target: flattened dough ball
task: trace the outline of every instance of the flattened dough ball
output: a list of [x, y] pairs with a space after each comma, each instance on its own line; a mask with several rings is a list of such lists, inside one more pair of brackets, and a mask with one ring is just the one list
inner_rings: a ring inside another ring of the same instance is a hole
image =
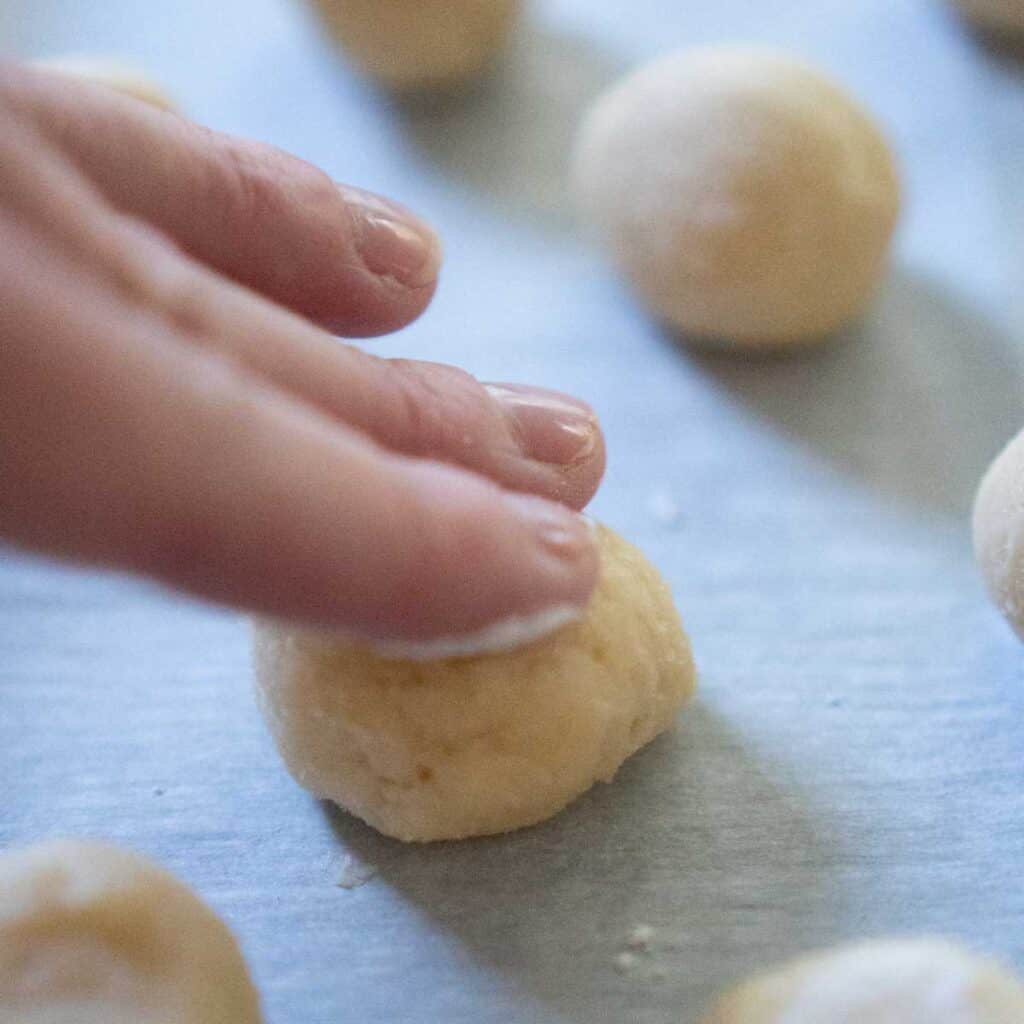
[[1024, 34], [1024, 0], [952, 0], [964, 16], [985, 30], [997, 33]]
[[994, 460], [980, 483], [975, 500], [973, 514], [973, 540], [976, 559], [991, 598], [1020, 638], [1024, 640], [1024, 431], [1021, 431]]
[[808, 343], [821, 338], [864, 310], [881, 276], [899, 205], [898, 176], [889, 150], [875, 124], [839, 87], [812, 68], [769, 50], [725, 48], [688, 51], [662, 58], [625, 78], [598, 99], [580, 127], [573, 160], [573, 188], [581, 214], [634, 289], [658, 315], [692, 341], [750, 348]]
[[1020, 1024], [1024, 1019], [1024, 986], [998, 964], [972, 954], [954, 943], [937, 939], [905, 939], [863, 943], [805, 957], [748, 981], [724, 997], [702, 1024]]
[[511, 652], [429, 662], [389, 660], [364, 647], [269, 624], [256, 626], [255, 653], [258, 701], [278, 748], [295, 780], [316, 795], [332, 800], [386, 834], [408, 841], [442, 840], [509, 831], [549, 818], [599, 780], [610, 781], [624, 760], [668, 727], [696, 684], [692, 658], [667, 586], [640, 553], [611, 531], [600, 527], [601, 580], [584, 618], [535, 643]]
[[332, 35], [360, 70], [389, 88], [406, 91], [453, 88], [478, 76], [503, 47], [521, 9], [521, 0], [312, 0]]
[[162, 110], [174, 112], [178, 108], [161, 87], [137, 70], [113, 60], [82, 57], [44, 58], [33, 62], [36, 67], [110, 88]]
[[223, 922], [183, 884], [138, 854], [102, 844], [64, 840], [45, 843], [0, 855], [0, 1024], [259, 1024], [258, 999], [235, 940]]

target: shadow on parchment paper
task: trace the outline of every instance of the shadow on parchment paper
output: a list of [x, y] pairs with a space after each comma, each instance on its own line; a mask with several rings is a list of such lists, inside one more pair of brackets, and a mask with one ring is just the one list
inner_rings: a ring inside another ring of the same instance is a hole
[[517, 214], [535, 217], [560, 230], [571, 229], [573, 218], [567, 190], [567, 175], [574, 136], [582, 115], [594, 98], [619, 76], [624, 66], [595, 48], [589, 40], [526, 23], [519, 29], [495, 72], [467, 93], [454, 97], [412, 97], [393, 101], [400, 122], [419, 151], [446, 174]]
[[969, 515], [974, 494], [984, 470], [1006, 442], [1024, 426], [1024, 378], [1022, 374], [1022, 347], [987, 319], [932, 282], [896, 270], [865, 321], [819, 346], [788, 356], [748, 358], [694, 349], [689, 358], [714, 382], [777, 427], [818, 451], [841, 469], [887, 497], [961, 519]]
[[[334, 833], [349, 854], [377, 869], [377, 878], [407, 899], [464, 947], [469, 956], [558, 1012], [557, 1019], [592, 1024], [596, 1006], [607, 1009], [606, 1019], [678, 1024], [695, 1021], [716, 990], [763, 964], [767, 949], [776, 958], [834, 940], [838, 910], [833, 867], [840, 856], [829, 839], [829, 824], [809, 806], [798, 786], [780, 782], [716, 713], [699, 702], [682, 714], [681, 725], [626, 763], [612, 786], [599, 785], [548, 823], [500, 837], [424, 846], [391, 841], [328, 803], [323, 806]], [[628, 971], [616, 962], [638, 923], [654, 928], [650, 953], [639, 953]]]
[[978, 46], [990, 57], [1003, 64], [1009, 69], [1015, 65], [1024, 71], [1024, 31], [1020, 32], [999, 31], [995, 29], [973, 24], [967, 17], [954, 14], [953, 16], [962, 23], [967, 32]]
[[1020, 74], [1024, 73], [1024, 32], [1014, 35], [975, 30], [974, 35], [979, 43], [991, 57], [1003, 66], [1005, 70]]

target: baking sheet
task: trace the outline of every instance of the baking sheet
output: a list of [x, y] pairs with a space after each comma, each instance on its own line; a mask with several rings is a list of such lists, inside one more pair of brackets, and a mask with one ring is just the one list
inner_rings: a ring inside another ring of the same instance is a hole
[[[298, 5], [268, 0], [160, 3], [11, 0], [0, 6], [0, 46], [6, 54], [120, 53], [151, 69], [200, 121], [292, 148], [341, 178], [396, 195], [434, 220], [448, 247], [444, 282], [433, 309], [407, 333], [372, 344], [376, 351], [456, 362], [487, 379], [526, 380], [579, 392], [597, 406], [608, 434], [611, 466], [593, 510], [645, 550], [669, 579], [695, 646], [703, 688], [677, 728], [549, 824], [503, 838], [425, 848], [400, 846], [306, 796], [285, 776], [252, 706], [245, 625], [236, 618], [115, 577], [74, 572], [7, 554], [0, 564], [0, 846], [64, 833], [110, 838], [150, 853], [194, 885], [238, 932], [273, 1024], [325, 1024], [349, 1020], [663, 1024], [694, 1021], [713, 992], [747, 971], [805, 948], [886, 932], [948, 932], [1024, 966], [1024, 697], [1021, 648], [985, 601], [973, 569], [966, 522], [973, 489], [986, 463], [1024, 421], [1024, 64], [981, 47], [938, 1], [718, 0], [715, 4], [595, 0], [540, 1], [497, 79], [461, 105], [394, 104], [351, 76]], [[573, 232], [561, 175], [573, 125], [591, 97], [626, 67], [673, 46], [726, 40], [780, 44], [835, 70], [882, 120], [903, 162], [908, 201], [890, 276], [871, 318], [823, 350], [792, 360], [744, 362], [687, 353], [649, 322]], [[621, 960], [636, 924], [655, 929], [649, 952]]]

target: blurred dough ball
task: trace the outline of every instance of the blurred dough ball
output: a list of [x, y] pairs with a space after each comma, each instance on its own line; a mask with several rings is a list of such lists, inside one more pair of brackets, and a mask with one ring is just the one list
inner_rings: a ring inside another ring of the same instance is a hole
[[973, 510], [973, 541], [976, 558], [988, 590], [994, 602], [1020, 637], [1024, 640], [1024, 430], [1006, 446], [989, 467], [978, 488]]
[[235, 941], [223, 922], [183, 884], [136, 853], [97, 843], [64, 840], [43, 843], [0, 856], [0, 1024], [256, 1024], [260, 1019], [258, 999]]
[[113, 60], [79, 57], [38, 59], [32, 63], [36, 67], [110, 88], [162, 110], [174, 112], [178, 107], [158, 85], [137, 70]]
[[396, 91], [455, 87], [479, 75], [503, 47], [522, 5], [521, 0], [312, 0], [335, 39], [361, 71]]
[[254, 639], [259, 704], [282, 756], [296, 781], [316, 795], [331, 799], [386, 834], [408, 841], [430, 841], [504, 832], [548, 819], [599, 780], [610, 781], [624, 760], [668, 727], [696, 684], [693, 661], [667, 586], [641, 554], [611, 531], [600, 527], [601, 582], [583, 619], [513, 652], [426, 662], [390, 660], [359, 646], [268, 624], [258, 625]]
[[805, 957], [748, 981], [724, 997], [702, 1024], [1020, 1024], [1024, 1019], [1024, 989], [1017, 979], [995, 963], [972, 954], [953, 943], [937, 939], [871, 941]]
[[817, 71], [779, 54], [754, 49], [726, 48], [688, 51], [654, 61], [615, 85], [595, 103], [578, 133], [572, 177], [578, 207], [627, 279], [654, 311], [692, 340], [752, 348], [815, 341], [863, 311], [881, 277], [899, 206], [899, 186], [892, 155], [874, 123], [844, 92]]
[[1024, 0], [952, 0], [964, 16], [984, 29], [995, 32], [1024, 33]]

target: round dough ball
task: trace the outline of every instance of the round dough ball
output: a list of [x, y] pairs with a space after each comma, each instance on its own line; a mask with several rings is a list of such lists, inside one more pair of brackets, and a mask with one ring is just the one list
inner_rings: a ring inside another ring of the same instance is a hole
[[660, 59], [624, 79], [599, 98], [582, 124], [575, 147], [572, 178], [578, 207], [630, 284], [658, 314], [692, 341], [754, 348], [817, 341], [863, 310], [881, 277], [899, 206], [899, 186], [892, 156], [876, 125], [841, 89], [812, 68], [767, 50], [731, 48], [687, 51]]
[[1021, 431], [994, 460], [980, 483], [973, 509], [973, 539], [976, 558], [991, 597], [1018, 635], [1024, 640], [1024, 431]]
[[998, 33], [1024, 33], [1024, 0], [953, 0], [963, 15], [984, 29]]
[[313, 0], [330, 32], [361, 71], [396, 91], [452, 88], [478, 76], [502, 48], [521, 9], [521, 0]]
[[504, 832], [549, 818], [598, 780], [610, 781], [624, 760], [672, 724], [678, 709], [694, 690], [695, 676], [691, 655], [667, 586], [639, 552], [608, 529], [597, 528], [602, 567], [600, 583], [584, 617], [552, 635], [512, 652], [426, 662], [387, 659], [364, 647], [271, 624], [257, 625], [254, 643], [259, 704], [279, 750], [294, 778], [315, 795], [333, 800], [384, 833], [408, 841], [430, 841]]
[[102, 844], [65, 840], [44, 843], [0, 856], [0, 1024], [259, 1024], [258, 999], [235, 941], [223, 922], [182, 883], [137, 854]]
[[177, 110], [176, 105], [159, 86], [135, 69], [114, 61], [80, 57], [65, 57], [34, 61], [34, 66], [42, 69], [104, 86], [163, 110], [173, 112]]
[[907, 939], [868, 942], [806, 957], [746, 982], [723, 998], [702, 1024], [1018, 1024], [1024, 1020], [1024, 985], [997, 964], [974, 955], [955, 944], [939, 939]]

